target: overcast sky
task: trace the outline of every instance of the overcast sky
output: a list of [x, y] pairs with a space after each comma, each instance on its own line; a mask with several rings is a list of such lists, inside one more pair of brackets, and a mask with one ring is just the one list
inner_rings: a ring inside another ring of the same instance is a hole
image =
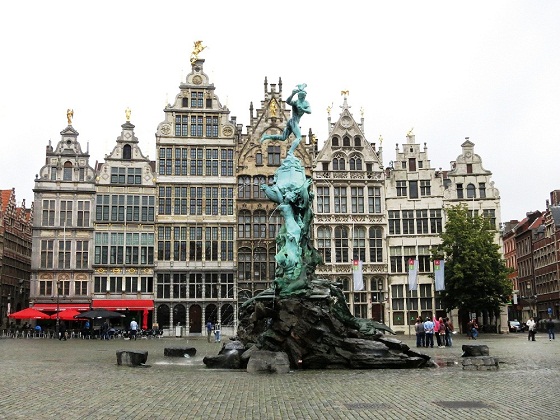
[[470, 138], [501, 194], [502, 220], [522, 219], [527, 211], [544, 209], [551, 190], [560, 189], [558, 158], [560, 137], [560, 1], [531, 1], [295, 1], [269, 2], [244, 0], [203, 2], [185, 1], [30, 1], [7, 1], [0, 16], [0, 136], [0, 189], [16, 188], [17, 200], [33, 201], [34, 178], [45, 161], [45, 148], [50, 138], [55, 146], [66, 123], [66, 108], [74, 108], [74, 125], [84, 150], [89, 142], [92, 166], [112, 151], [129, 107], [143, 153], [155, 160], [155, 132], [167, 102], [172, 102], [190, 68], [189, 57], [195, 40], [202, 40], [206, 48], [199, 56], [205, 59], [204, 69], [216, 87], [216, 95], [244, 127], [249, 121], [249, 106], [252, 101], [257, 108], [264, 96], [263, 78], [275, 84], [281, 76], [285, 92], [305, 81], [312, 112], [301, 119], [302, 133], [312, 129], [322, 144], [327, 136], [327, 107], [333, 103], [332, 118], [337, 119], [342, 101], [341, 90], [349, 90], [348, 101], [357, 120], [363, 107], [366, 139], [376, 142], [383, 135], [384, 164], [395, 159], [395, 143], [403, 144], [407, 132], [413, 127], [417, 142], [427, 144], [432, 167], [447, 169], [460, 153], [465, 136]]

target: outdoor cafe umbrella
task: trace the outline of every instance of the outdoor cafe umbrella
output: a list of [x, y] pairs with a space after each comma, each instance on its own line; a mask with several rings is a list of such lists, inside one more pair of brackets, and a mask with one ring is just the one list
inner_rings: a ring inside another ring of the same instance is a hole
[[123, 318], [126, 316], [120, 313], [103, 309], [92, 309], [94, 310], [87, 311], [74, 316], [74, 319], [86, 318], [87, 319], [100, 319], [105, 318], [109, 319], [114, 318]]
[[35, 309], [31, 308], [27, 308], [22, 310], [8, 315], [8, 317], [15, 319], [50, 319], [50, 315], [44, 313]]
[[51, 319], [56, 319], [68, 321], [73, 321], [77, 319], [82, 319], [81, 314], [80, 312], [74, 309], [66, 309], [68, 310], [63, 310], [50, 316]]

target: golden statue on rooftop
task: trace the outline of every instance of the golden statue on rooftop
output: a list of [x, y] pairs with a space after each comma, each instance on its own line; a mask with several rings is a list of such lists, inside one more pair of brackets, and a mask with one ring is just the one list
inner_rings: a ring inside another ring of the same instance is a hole
[[74, 114], [73, 109], [67, 109], [67, 119], [68, 125], [72, 126], [72, 122], [73, 114]]
[[129, 122], [130, 122], [131, 114], [131, 110], [128, 106], [125, 111], [126, 121]]
[[191, 54], [190, 61], [193, 66], [198, 59], [198, 54], [203, 51], [206, 47], [202, 45], [202, 41], [199, 40], [194, 42], [194, 48]]

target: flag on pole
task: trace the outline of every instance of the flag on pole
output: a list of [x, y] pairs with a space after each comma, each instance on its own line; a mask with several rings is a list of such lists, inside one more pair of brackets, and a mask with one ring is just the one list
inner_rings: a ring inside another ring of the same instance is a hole
[[409, 290], [417, 290], [418, 278], [418, 273], [419, 261], [416, 259], [410, 258], [408, 261], [408, 276]]
[[354, 290], [357, 291], [364, 290], [363, 277], [362, 265], [362, 261], [360, 260], [355, 259], [354, 261], [353, 259], [353, 274]]
[[435, 285], [435, 289], [436, 291], [440, 291], [445, 290], [444, 273], [444, 260], [434, 260], [434, 269]]

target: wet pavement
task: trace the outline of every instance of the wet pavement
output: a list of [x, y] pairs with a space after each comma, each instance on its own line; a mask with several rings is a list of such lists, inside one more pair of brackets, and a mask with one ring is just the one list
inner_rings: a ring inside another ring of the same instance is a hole
[[[0, 338], [0, 419], [328, 419], [434, 419], [438, 418], [467, 419], [560, 419], [560, 339], [549, 341], [546, 334], [538, 333], [536, 342], [529, 342], [525, 333], [500, 335], [482, 334], [476, 343], [456, 334], [452, 348], [420, 349], [435, 360], [439, 368], [404, 370], [380, 370], [296, 371], [284, 375], [268, 374], [255, 375], [240, 371], [207, 369], [202, 362], [203, 356], [217, 354], [222, 343], [207, 343], [205, 338], [175, 338], [127, 340], [117, 339], [107, 341], [74, 339], [66, 341], [40, 338], [22, 339]], [[500, 361], [498, 371], [464, 371], [461, 364], [462, 344], [487, 344], [491, 355]], [[122, 349], [148, 350], [148, 361], [145, 367], [117, 366], [116, 351]], [[197, 355], [192, 358], [164, 358], [164, 347], [196, 347]], [[415, 349], [414, 337], [396, 336], [401, 340]]]

